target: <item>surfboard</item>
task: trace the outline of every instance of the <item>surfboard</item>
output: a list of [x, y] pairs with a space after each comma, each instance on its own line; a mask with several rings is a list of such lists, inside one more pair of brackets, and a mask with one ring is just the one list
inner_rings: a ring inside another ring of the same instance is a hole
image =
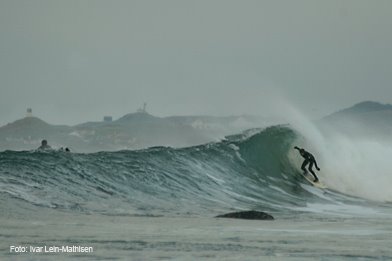
[[313, 181], [314, 179], [313, 175], [309, 174], [310, 173], [305, 174], [301, 173], [302, 176], [312, 185], [318, 188], [322, 189], [326, 189], [327, 187], [327, 186], [320, 182], [321, 181], [315, 182]]

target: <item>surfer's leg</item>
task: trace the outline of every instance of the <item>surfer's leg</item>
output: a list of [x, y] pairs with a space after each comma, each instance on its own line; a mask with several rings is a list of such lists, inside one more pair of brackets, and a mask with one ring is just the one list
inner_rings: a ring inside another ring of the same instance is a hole
[[305, 175], [307, 173], [306, 166], [309, 162], [307, 159], [305, 159], [301, 167], [301, 168], [303, 171]]
[[310, 162], [309, 167], [310, 168], [308, 168], [311, 173], [314, 177], [314, 179], [315, 177], [314, 182], [318, 182], [318, 178], [312, 169], [313, 165], [313, 162]]

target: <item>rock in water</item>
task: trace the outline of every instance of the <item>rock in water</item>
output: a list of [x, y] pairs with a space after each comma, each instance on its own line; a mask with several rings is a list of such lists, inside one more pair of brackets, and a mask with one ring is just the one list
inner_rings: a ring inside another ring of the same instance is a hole
[[242, 211], [238, 212], [234, 212], [216, 216], [218, 218], [234, 218], [241, 219], [260, 220], [274, 220], [273, 216], [270, 215], [264, 212], [258, 211]]

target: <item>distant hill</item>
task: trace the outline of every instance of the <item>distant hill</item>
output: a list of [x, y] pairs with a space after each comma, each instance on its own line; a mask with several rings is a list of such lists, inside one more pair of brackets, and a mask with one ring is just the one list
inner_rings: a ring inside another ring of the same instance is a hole
[[12, 149], [19, 150], [36, 148], [40, 143], [42, 139], [48, 139], [55, 140], [62, 135], [66, 135], [73, 128], [66, 126], [61, 126], [51, 125], [40, 119], [36, 117], [27, 117], [1, 127], [0, 128], [0, 149]]
[[360, 136], [365, 135], [371, 136], [392, 137], [392, 104], [383, 104], [371, 101], [364, 101], [353, 106], [339, 111], [325, 117], [321, 121], [322, 126], [327, 127], [332, 127], [340, 131], [350, 135]]
[[73, 134], [90, 141], [94, 144], [101, 144], [106, 146], [103, 150], [133, 149], [137, 149], [155, 146], [167, 146], [180, 147], [193, 145], [211, 141], [211, 138], [189, 126], [173, 122], [167, 119], [156, 117], [147, 113], [142, 112], [128, 114], [112, 122], [103, 123], [99, 124], [95, 123], [84, 124], [76, 126]]
[[1, 131], [11, 136], [17, 136], [26, 134], [24, 130], [29, 129], [28, 135], [34, 137], [43, 135], [49, 135], [62, 129], [68, 127], [64, 126], [57, 126], [51, 125], [40, 119], [36, 117], [28, 117], [21, 119], [14, 122], [6, 125], [0, 128]]
[[365, 101], [354, 105], [354, 106], [341, 110], [330, 115], [324, 118], [347, 116], [347, 115], [351, 116], [358, 115], [364, 113], [370, 113], [386, 111], [392, 111], [392, 105], [390, 104], [382, 104], [377, 102], [371, 101]]
[[155, 146], [161, 146], [182, 147], [196, 145], [213, 141], [222, 138], [226, 135], [234, 134], [250, 128], [261, 127], [266, 126], [266, 120], [260, 117], [246, 116], [216, 117], [206, 116], [177, 116], [161, 118], [152, 115], [145, 112], [129, 113], [118, 119], [110, 122], [88, 122], [73, 126], [58, 126], [49, 124], [39, 118], [33, 117], [27, 117], [6, 125], [0, 128], [0, 150], [30, 150], [38, 147], [42, 139], [47, 139], [50, 145], [57, 148], [64, 147], [70, 147], [73, 151], [83, 152], [110, 151], [128, 149], [138, 149]]
[[136, 112], [134, 113], [130, 113], [123, 116], [114, 122], [125, 124], [140, 123], [163, 123], [164, 121], [164, 119], [159, 117], [154, 116], [146, 112]]
[[[270, 126], [279, 123], [262, 117], [246, 115], [221, 117], [211, 116], [184, 116], [156, 117], [144, 111], [127, 114], [114, 121], [88, 122], [74, 126], [52, 125], [36, 117], [27, 117], [0, 127], [0, 151], [7, 150], [30, 150], [38, 147], [42, 139], [47, 139], [50, 145], [56, 148], [68, 147], [77, 152], [113, 151], [127, 149], [138, 149], [156, 146], [187, 147], [218, 140], [228, 135], [237, 134], [248, 129]], [[333, 129], [353, 137], [378, 137], [391, 139], [392, 135], [392, 105], [369, 101], [365, 101], [348, 108], [338, 111], [321, 119], [317, 124], [324, 130]]]

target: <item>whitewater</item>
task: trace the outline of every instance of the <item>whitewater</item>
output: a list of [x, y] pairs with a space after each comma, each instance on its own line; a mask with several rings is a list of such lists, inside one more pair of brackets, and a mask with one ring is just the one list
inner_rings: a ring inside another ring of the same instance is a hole
[[[187, 148], [156, 147], [134, 151], [102, 152], [88, 154], [60, 152], [18, 151], [0, 151], [1, 259], [18, 260], [174, 260], [391, 260], [392, 205], [391, 178], [389, 163], [392, 153], [392, 147], [386, 143], [364, 140], [352, 140], [336, 133], [323, 134], [312, 126], [291, 124], [251, 130], [238, 135], [229, 136], [221, 141]], [[294, 149], [295, 145], [307, 148], [314, 154], [321, 169], [317, 176], [329, 188], [321, 189], [312, 186], [300, 174], [302, 159]], [[17, 253], [10, 251], [10, 246], [66, 246], [93, 247], [92, 253]], [[217, 219], [217, 215], [240, 210], [264, 211], [275, 217], [273, 221]]]

